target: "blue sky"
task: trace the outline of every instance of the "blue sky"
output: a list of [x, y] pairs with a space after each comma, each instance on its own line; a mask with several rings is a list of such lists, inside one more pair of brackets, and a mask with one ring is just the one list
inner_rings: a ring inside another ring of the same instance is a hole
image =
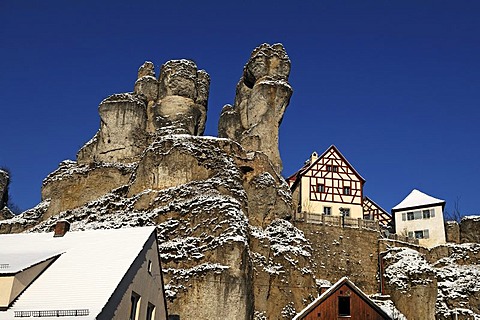
[[280, 129], [280, 149], [284, 165], [284, 175], [289, 175], [299, 168], [313, 151], [322, 152], [334, 143], [366, 180], [365, 193], [388, 211], [415, 188], [447, 201], [446, 210], [451, 211], [457, 198], [462, 214], [480, 214], [477, 204], [480, 175], [480, 109], [480, 3], [476, 1], [356, 1], [179, 1], [41, 1], [3, 0], [0, 4], [0, 166], [8, 167], [12, 174], [11, 197], [20, 208], [28, 209], [40, 201], [42, 180], [65, 159], [74, 159], [79, 148], [94, 135], [99, 126], [97, 107], [100, 101], [111, 94], [132, 91], [138, 67], [147, 59], [158, 67], [169, 59], [189, 58], [212, 76], [206, 134], [216, 136], [218, 118], [223, 105], [233, 102], [236, 84], [252, 50], [261, 43], [283, 43], [292, 61], [290, 80], [294, 93]]

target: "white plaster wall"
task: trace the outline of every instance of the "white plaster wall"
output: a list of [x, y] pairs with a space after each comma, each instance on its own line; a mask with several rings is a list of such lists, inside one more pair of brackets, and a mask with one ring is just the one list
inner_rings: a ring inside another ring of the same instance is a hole
[[[446, 243], [444, 223], [442, 206], [438, 206], [427, 207], [420, 209], [413, 209], [415, 210], [408, 209], [396, 212], [395, 213], [395, 225], [396, 233], [400, 235], [406, 232], [411, 232], [428, 229], [429, 231], [429, 239], [419, 239], [419, 244], [426, 247], [431, 247], [440, 244]], [[405, 213], [417, 210], [425, 210], [428, 209], [434, 209], [435, 217], [427, 219], [410, 220], [402, 221], [402, 213]]]

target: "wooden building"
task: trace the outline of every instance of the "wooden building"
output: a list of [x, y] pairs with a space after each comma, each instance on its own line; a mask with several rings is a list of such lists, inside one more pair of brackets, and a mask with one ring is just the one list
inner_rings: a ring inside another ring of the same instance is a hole
[[353, 219], [365, 219], [370, 217], [374, 220], [378, 220], [383, 224], [388, 224], [390, 220], [390, 215], [369, 199], [365, 206], [364, 199], [363, 188], [365, 180], [355, 169], [335, 146], [331, 145], [323, 154], [319, 155], [315, 152], [310, 157], [302, 168], [288, 178], [287, 181], [292, 191], [293, 199], [296, 208], [295, 219], [302, 218], [304, 213], [316, 214], [328, 216], [341, 216]]
[[293, 320], [338, 320], [342, 319], [357, 320], [391, 320], [392, 318], [382, 309], [377, 305], [345, 276], [322, 294], [303, 310], [294, 317]]

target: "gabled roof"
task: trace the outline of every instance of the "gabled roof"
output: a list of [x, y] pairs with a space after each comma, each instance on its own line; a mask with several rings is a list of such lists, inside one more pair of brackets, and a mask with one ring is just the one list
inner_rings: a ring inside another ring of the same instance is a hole
[[315, 161], [311, 162], [307, 162], [303, 167], [293, 174], [286, 179], [286, 180], [290, 181], [294, 181], [291, 187], [292, 190], [298, 183], [300, 178], [308, 171], [318, 162], [331, 150], [333, 149], [335, 153], [337, 153], [339, 156], [347, 165], [353, 172], [362, 182], [363, 183], [366, 181], [356, 170], [343, 155], [338, 149], [335, 145], [331, 145], [327, 150], [322, 153]]
[[394, 207], [392, 208], [392, 212], [407, 209], [426, 206], [435, 205], [440, 205], [445, 206], [445, 200], [438, 199], [424, 193], [414, 188], [407, 197]]
[[29, 268], [37, 264], [45, 261], [50, 259], [63, 253], [62, 251], [48, 250], [39, 251], [35, 252], [27, 249], [20, 255], [15, 253], [0, 252], [0, 275], [13, 275], [24, 270]]
[[367, 296], [351, 281], [347, 277], [343, 277], [311, 303], [291, 320], [299, 320], [303, 318], [342, 286], [346, 285], [371, 307], [383, 317], [386, 319], [391, 319], [391, 317], [376, 304]]
[[384, 213], [388, 215], [389, 216], [391, 215], [386, 211], [379, 205], [377, 203], [367, 196], [364, 197], [364, 198], [373, 204], [380, 210]]
[[[89, 309], [89, 319], [94, 319], [100, 314], [142, 250], [155, 239], [155, 227], [144, 227], [103, 230], [95, 230], [72, 232], [68, 232], [62, 237], [53, 237], [53, 233], [32, 233], [0, 235], [0, 262], [4, 267], [0, 272], [6, 271], [7, 267], [17, 271], [45, 260], [59, 253], [59, 257], [44, 270], [25, 290], [12, 304], [6, 311], [0, 311], [0, 318], [13, 319], [15, 311], [68, 310]], [[62, 317], [63, 320], [71, 317]]]

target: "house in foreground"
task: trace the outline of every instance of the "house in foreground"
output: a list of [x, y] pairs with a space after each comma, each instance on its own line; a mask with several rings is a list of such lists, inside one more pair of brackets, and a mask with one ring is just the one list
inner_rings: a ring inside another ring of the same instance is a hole
[[446, 243], [445, 229], [444, 222], [443, 213], [445, 205], [445, 201], [440, 199], [435, 198], [418, 190], [414, 189], [409, 195], [392, 209], [392, 216], [394, 217], [395, 231], [397, 235], [404, 235], [410, 238], [418, 239], [420, 245], [430, 247], [440, 244]]
[[26, 319], [31, 318], [54, 319], [136, 319], [159, 320], [167, 319], [166, 305], [155, 227], [132, 228], [68, 232], [68, 222], [58, 222], [55, 231], [55, 236], [51, 233], [31, 233], [0, 235], [0, 319]]
[[367, 296], [352, 282], [345, 276], [322, 294], [292, 319], [295, 320], [315, 320], [326, 319], [331, 320], [338, 319], [361, 320], [391, 320], [392, 318], [386, 312]]
[[[323, 219], [328, 216], [335, 217], [344, 217], [348, 219], [360, 219], [376, 221], [382, 225], [387, 226], [390, 222], [391, 218], [389, 214], [374, 202], [364, 196], [363, 188], [365, 180], [348, 161], [336, 147], [332, 144], [323, 154], [319, 155], [315, 152], [310, 157], [302, 168], [289, 177], [287, 181], [292, 191], [293, 200], [296, 208], [295, 219], [315, 220], [315, 216], [323, 215]], [[309, 217], [304, 219], [305, 214]]]

